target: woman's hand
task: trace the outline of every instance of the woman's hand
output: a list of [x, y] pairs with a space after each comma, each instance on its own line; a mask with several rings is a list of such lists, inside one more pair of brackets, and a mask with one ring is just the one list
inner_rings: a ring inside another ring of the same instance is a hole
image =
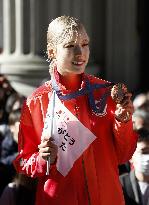
[[133, 102], [132, 104], [131, 98], [132, 94], [127, 92], [124, 97], [122, 101], [116, 105], [115, 116], [116, 119], [121, 122], [128, 122], [131, 118], [134, 111]]
[[53, 139], [52, 137], [49, 137], [45, 136], [47, 137], [42, 137], [41, 143], [38, 145], [39, 151], [39, 156], [43, 158], [45, 160], [49, 159], [47, 158], [50, 157], [50, 164], [53, 164], [55, 161], [57, 156], [58, 150], [58, 148], [56, 144], [54, 144]]

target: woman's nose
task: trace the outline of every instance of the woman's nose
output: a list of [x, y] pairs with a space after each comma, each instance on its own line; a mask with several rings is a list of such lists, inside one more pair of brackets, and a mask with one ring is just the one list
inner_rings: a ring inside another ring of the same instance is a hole
[[82, 55], [82, 50], [81, 46], [76, 46], [75, 49], [75, 55]]

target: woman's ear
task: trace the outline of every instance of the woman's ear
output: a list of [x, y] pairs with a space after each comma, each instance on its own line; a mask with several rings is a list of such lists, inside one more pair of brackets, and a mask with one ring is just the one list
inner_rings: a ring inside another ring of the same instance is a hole
[[48, 58], [52, 60], [53, 59], [55, 58], [55, 49], [48, 49], [47, 54], [48, 54]]

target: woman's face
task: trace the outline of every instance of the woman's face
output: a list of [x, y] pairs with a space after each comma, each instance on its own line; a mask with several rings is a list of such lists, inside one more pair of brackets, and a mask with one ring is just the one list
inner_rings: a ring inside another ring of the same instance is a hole
[[74, 31], [72, 37], [69, 41], [66, 37], [63, 41], [63, 42], [57, 45], [55, 53], [55, 58], [58, 72], [62, 75], [79, 74], [83, 73], [88, 62], [89, 56], [89, 38], [84, 28], [81, 28], [78, 32], [77, 36], [76, 38], [76, 33]]

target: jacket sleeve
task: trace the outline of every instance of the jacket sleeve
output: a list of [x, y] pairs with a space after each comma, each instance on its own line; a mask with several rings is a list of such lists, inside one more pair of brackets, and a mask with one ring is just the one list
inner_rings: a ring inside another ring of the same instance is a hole
[[138, 137], [137, 133], [133, 130], [133, 127], [132, 120], [128, 121], [127, 123], [123, 123], [118, 121], [115, 119], [113, 127], [114, 135], [114, 143], [117, 157], [119, 165], [127, 162], [132, 156], [136, 148], [137, 141]]
[[[46, 161], [40, 157], [39, 158], [38, 145], [40, 144], [40, 140], [41, 136], [38, 136], [37, 132], [33, 123], [33, 122], [30, 110], [26, 103], [24, 103], [21, 114], [20, 125], [18, 137], [18, 150], [19, 154], [18, 155], [14, 161], [14, 165], [17, 171], [21, 173], [25, 174], [32, 177], [44, 176], [46, 173]], [[54, 172], [56, 169], [56, 168], [55, 164], [54, 164], [50, 166], [50, 173], [52, 173], [52, 169]], [[40, 114], [39, 112], [36, 117], [37, 119], [37, 124], [34, 122], [38, 128], [38, 126], [42, 126], [42, 124], [38, 124], [39, 121], [38, 120]], [[39, 107], [37, 103], [35, 107]]]

